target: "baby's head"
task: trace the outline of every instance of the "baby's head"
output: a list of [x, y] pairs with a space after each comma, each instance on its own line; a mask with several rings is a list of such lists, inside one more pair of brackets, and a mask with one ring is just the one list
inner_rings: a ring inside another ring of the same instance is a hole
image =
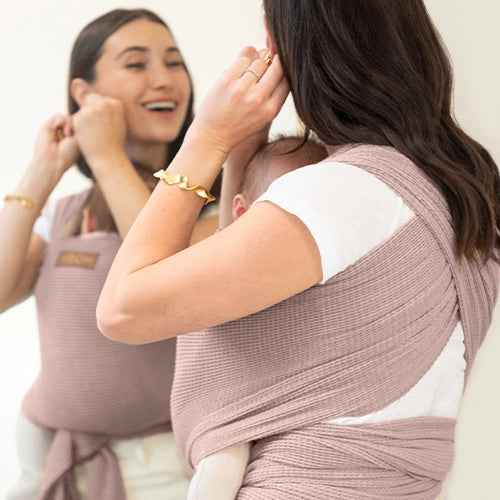
[[234, 221], [245, 213], [254, 201], [265, 192], [272, 181], [284, 174], [303, 166], [317, 163], [326, 158], [328, 154], [324, 146], [312, 139], [308, 139], [300, 148], [295, 150], [304, 139], [296, 136], [281, 136], [276, 139], [262, 146], [252, 157], [243, 174], [237, 194], [233, 200], [232, 216]]

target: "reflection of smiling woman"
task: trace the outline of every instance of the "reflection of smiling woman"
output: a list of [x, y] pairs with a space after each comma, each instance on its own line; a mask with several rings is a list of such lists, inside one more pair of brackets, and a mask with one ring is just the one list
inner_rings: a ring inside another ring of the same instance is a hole
[[[190, 81], [181, 55], [170, 33], [163, 25], [144, 19], [140, 19], [121, 27], [106, 40], [105, 48], [92, 70], [99, 77], [91, 81], [92, 75], [78, 74], [79, 78], [74, 79], [71, 85], [73, 97], [77, 103], [88, 94], [93, 92], [117, 99], [122, 103], [127, 131], [126, 151], [134, 158], [136, 147], [143, 155], [149, 153], [162, 167], [167, 142], [171, 142], [176, 139], [185, 120], [187, 109], [190, 104], [191, 88]], [[99, 150], [98, 153], [116, 154], [108, 147], [106, 151]], [[74, 69], [77, 75], [80, 69], [76, 63]]]
[[[136, 348], [105, 340], [96, 327], [95, 306], [108, 269], [123, 237], [151, 192], [154, 171], [165, 167], [175, 154], [192, 118], [192, 90], [189, 76], [176, 43], [164, 22], [151, 12], [142, 10], [115, 10], [93, 21], [81, 32], [73, 47], [69, 83], [69, 116], [54, 116], [42, 127], [37, 140], [34, 158], [0, 214], [0, 275], [0, 304], [3, 311], [35, 292], [40, 330], [41, 366], [40, 374], [24, 399], [18, 429], [18, 442], [22, 476], [8, 499], [26, 499], [41, 498], [75, 498], [74, 465], [78, 463], [76, 488], [90, 499], [123, 500], [126, 495], [138, 499], [185, 498], [188, 481], [171, 435], [169, 402], [175, 351], [174, 339]], [[36, 218], [63, 174], [76, 160], [82, 172], [95, 181], [91, 190], [48, 204], [41, 218]]]

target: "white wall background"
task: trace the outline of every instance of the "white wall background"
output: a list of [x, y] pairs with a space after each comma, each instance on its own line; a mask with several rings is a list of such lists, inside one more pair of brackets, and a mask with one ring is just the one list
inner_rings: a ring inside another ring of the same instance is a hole
[[[0, 197], [12, 190], [29, 160], [38, 128], [53, 112], [65, 112], [66, 74], [70, 47], [77, 33], [88, 21], [114, 7], [146, 7], [154, 10], [167, 20], [183, 52], [193, 77], [198, 103], [213, 81], [245, 44], [264, 46], [260, 0], [218, 0], [212, 3], [201, 0], [145, 0], [141, 3], [128, 0], [88, 0], [82, 3], [71, 0], [20, 0], [10, 4], [0, 17], [0, 45], [2, 49], [2, 71], [0, 81]], [[456, 72], [455, 100], [457, 117], [467, 131], [486, 146], [500, 163], [500, 66], [498, 26], [500, 8], [497, 0], [425, 0], [450, 51]], [[457, 432], [455, 465], [446, 483], [444, 495], [447, 500], [499, 500], [500, 494], [498, 450], [500, 446], [500, 395], [498, 389], [500, 368], [500, 306], [497, 307], [494, 323], [476, 361], [460, 414]], [[17, 473], [14, 440], [15, 417], [21, 397], [37, 373], [38, 363], [37, 335], [33, 300], [29, 300], [0, 316], [0, 499]], [[76, 171], [69, 171], [58, 189], [59, 194], [77, 191], [85, 184]], [[296, 125], [290, 101], [274, 126], [274, 130], [294, 130]]]

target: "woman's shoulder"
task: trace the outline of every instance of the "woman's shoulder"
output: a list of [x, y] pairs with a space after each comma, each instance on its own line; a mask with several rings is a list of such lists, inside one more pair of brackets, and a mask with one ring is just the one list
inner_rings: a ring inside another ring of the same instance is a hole
[[34, 233], [41, 237], [47, 244], [50, 240], [50, 236], [53, 225], [56, 218], [56, 214], [63, 214], [77, 210], [78, 210], [78, 207], [82, 207], [89, 195], [90, 187], [84, 190], [76, 193], [66, 194], [61, 197], [53, 196], [48, 199], [40, 215], [36, 221], [33, 229]]
[[281, 176], [273, 181], [267, 191], [298, 190], [304, 193], [310, 192], [312, 198], [324, 195], [330, 198], [334, 195], [341, 198], [357, 199], [361, 202], [366, 198], [370, 200], [389, 199], [399, 200], [399, 196], [375, 175], [357, 166], [327, 158], [321, 162], [298, 168]]
[[286, 211], [295, 215], [306, 224], [317, 244], [322, 258], [324, 281], [347, 267], [390, 236], [400, 227], [414, 216], [413, 212], [396, 193], [374, 175], [350, 164], [328, 160], [319, 163], [300, 168], [284, 175], [273, 182], [266, 192], [256, 201], [271, 201]]

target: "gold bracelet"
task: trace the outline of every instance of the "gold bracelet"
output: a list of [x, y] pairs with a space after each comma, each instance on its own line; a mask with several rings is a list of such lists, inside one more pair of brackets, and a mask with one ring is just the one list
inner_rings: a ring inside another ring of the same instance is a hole
[[4, 197], [4, 202], [10, 201], [11, 200], [15, 200], [19, 202], [25, 207], [30, 209], [34, 206], [33, 202], [29, 199], [25, 197], [18, 195], [13, 194], [9, 194]]
[[178, 174], [167, 174], [165, 170], [159, 170], [152, 175], [157, 178], [164, 181], [167, 185], [178, 185], [180, 189], [191, 191], [193, 191], [200, 197], [204, 200], [204, 206], [210, 202], [215, 201], [215, 197], [203, 187], [198, 185], [192, 186], [188, 186], [188, 179], [185, 175], [177, 173]]

